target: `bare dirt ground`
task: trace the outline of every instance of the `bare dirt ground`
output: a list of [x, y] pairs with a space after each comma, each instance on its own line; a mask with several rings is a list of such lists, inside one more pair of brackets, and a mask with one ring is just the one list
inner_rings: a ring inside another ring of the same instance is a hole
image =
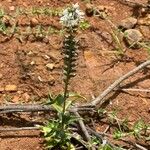
[[[33, 36], [20, 42], [15, 36], [8, 40], [5, 40], [5, 36], [1, 34], [0, 37], [0, 101], [1, 105], [12, 103], [41, 103], [47, 96], [48, 92], [55, 94], [57, 94], [63, 90], [62, 77], [62, 66], [63, 64], [61, 52], [62, 42], [63, 37], [58, 34], [53, 34], [46, 39], [39, 41], [34, 41]], [[125, 51], [126, 58], [120, 61], [114, 56], [113, 51], [115, 45], [110, 35], [110, 25], [104, 20], [97, 17], [90, 17], [86, 16], [86, 18], [89, 22], [91, 26], [88, 30], [83, 31], [79, 31], [77, 37], [80, 41], [79, 57], [77, 71], [77, 76], [71, 81], [70, 90], [79, 93], [87, 98], [88, 101], [97, 96], [112, 83], [117, 79], [143, 62], [147, 60], [149, 56], [147, 51], [142, 48], [136, 49], [130, 49], [126, 47], [126, 53]], [[118, 92], [110, 97], [111, 104], [107, 106], [107, 110], [119, 109], [118, 117], [124, 119], [126, 116], [132, 124], [141, 118], [148, 123], [150, 123], [150, 93], [140, 92]], [[0, 150], [42, 150], [43, 146], [39, 131], [20, 131], [18, 132], [0, 132]], [[63, 8], [68, 5], [66, 4], [78, 2], [81, 6], [82, 10], [86, 10], [86, 3], [82, 1], [76, 0], [71, 1], [69, 0], [34, 0], [30, 1], [26, 0], [1, 0], [0, 7], [5, 9], [5, 11], [11, 14], [19, 7], [24, 8], [38, 7]], [[122, 20], [133, 15], [133, 8], [126, 5], [122, 4], [117, 0], [93, 0], [92, 3], [96, 6], [104, 6], [108, 9], [108, 13], [113, 23], [117, 26], [120, 22]], [[150, 72], [148, 68], [129, 78], [123, 85], [127, 88], [150, 89]], [[59, 17], [37, 16], [34, 17], [36, 21], [34, 22], [32, 17], [26, 17], [25, 15], [18, 18], [18, 26], [20, 26], [22, 31], [29, 23], [31, 21], [38, 24], [54, 26], [57, 30], [61, 29], [59, 22]], [[0, 123], [1, 127], [15, 126], [19, 127], [24, 126], [31, 126], [32, 124], [22, 119], [21, 120], [14, 116], [10, 116], [0, 115], [1, 120]], [[97, 129], [101, 131], [107, 126], [97, 121]], [[149, 39], [150, 31], [146, 31], [143, 36], [148, 41]], [[134, 0], [138, 2], [145, 4], [147, 0]], [[35, 120], [30, 116], [26, 116], [26, 120]], [[49, 69], [45, 66], [50, 63], [53, 67]], [[7, 85], [10, 88], [15, 88], [12, 90], [6, 89]], [[141, 25], [137, 25], [136, 28], [139, 29]], [[149, 143], [143, 143], [148, 147]]]

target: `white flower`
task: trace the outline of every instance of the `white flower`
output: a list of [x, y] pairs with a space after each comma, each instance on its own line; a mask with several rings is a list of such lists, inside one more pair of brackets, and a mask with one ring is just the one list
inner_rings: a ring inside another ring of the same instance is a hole
[[61, 22], [63, 26], [66, 27], [73, 27], [78, 26], [81, 21], [82, 21], [84, 17], [84, 13], [80, 10], [78, 3], [74, 4], [73, 3], [72, 7], [68, 8], [63, 11], [62, 16], [60, 19], [60, 24]]

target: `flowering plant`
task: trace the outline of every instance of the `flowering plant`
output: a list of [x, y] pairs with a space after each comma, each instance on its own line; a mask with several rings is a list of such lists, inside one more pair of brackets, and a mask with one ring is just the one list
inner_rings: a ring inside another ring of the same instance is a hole
[[64, 27], [69, 28], [73, 28], [79, 25], [80, 22], [83, 21], [84, 17], [84, 13], [80, 10], [78, 3], [74, 4], [70, 7], [65, 9], [62, 14], [62, 17], [60, 18], [60, 22]]
[[[47, 125], [42, 127], [42, 131], [44, 132], [45, 139], [47, 142], [47, 148], [50, 149], [52, 148], [57, 149], [63, 149], [74, 150], [75, 148], [71, 141], [72, 136], [72, 132], [69, 127], [69, 125], [77, 119], [76, 117], [71, 114], [68, 110], [69, 107], [72, 103], [72, 99], [70, 99], [71, 95], [69, 92], [68, 87], [70, 83], [70, 79], [75, 76], [75, 70], [77, 54], [78, 45], [75, 39], [75, 30], [79, 25], [79, 24], [83, 19], [84, 12], [80, 11], [78, 3], [77, 3], [70, 6], [72, 7], [67, 8], [63, 11], [62, 16], [60, 19], [60, 21], [65, 29], [66, 29], [67, 34], [68, 35], [64, 37], [63, 45], [64, 63], [63, 71], [64, 70], [63, 74], [64, 76], [64, 89], [63, 94], [59, 94], [56, 98], [49, 97], [49, 101], [48, 104], [52, 104], [51, 105], [57, 112], [57, 119], [53, 120], [50, 120]], [[74, 97], [80, 97], [82, 96], [76, 94], [74, 95], [73, 93]]]

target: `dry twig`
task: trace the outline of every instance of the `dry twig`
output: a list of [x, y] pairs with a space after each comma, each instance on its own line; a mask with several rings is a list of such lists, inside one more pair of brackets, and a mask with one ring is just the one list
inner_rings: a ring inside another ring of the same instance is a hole
[[[0, 106], [0, 114], [8, 113], [23, 112], [35, 112], [46, 111], [44, 112], [48, 111], [46, 112], [50, 111], [54, 111], [54, 109], [50, 106], [46, 105], [34, 104], [19, 104], [21, 105], [17, 104], [9, 104], [11, 105]], [[85, 108], [75, 107], [76, 106], [72, 107], [67, 111], [74, 113], [72, 112], [81, 111], [91, 111], [94, 109], [86, 107]]]
[[9, 127], [11, 128], [7, 127], [8, 128], [0, 128], [1, 133], [3, 130], [3, 132], [7, 131], [5, 132], [10, 131], [17, 131], [30, 130], [39, 130], [39, 127], [25, 127], [17, 128]]
[[[86, 140], [90, 143], [91, 143], [91, 139], [89, 134], [83, 121], [81, 117], [78, 112], [74, 112], [75, 116], [76, 116], [80, 119], [78, 121], [82, 131], [84, 133]], [[93, 147], [89, 147], [92, 149], [90, 150], [95, 150], [95, 148]]]
[[101, 94], [94, 100], [88, 104], [84, 105], [85, 106], [94, 106], [94, 107], [98, 105], [99, 106], [100, 106], [105, 102], [104, 98], [118, 86], [120, 85], [120, 83], [127, 79], [131, 76], [133, 75], [142, 69], [149, 65], [150, 65], [150, 60], [147, 60], [147, 61], [143, 63], [137, 67], [127, 73], [121, 77], [112, 84], [105, 90], [104, 90], [102, 94]]

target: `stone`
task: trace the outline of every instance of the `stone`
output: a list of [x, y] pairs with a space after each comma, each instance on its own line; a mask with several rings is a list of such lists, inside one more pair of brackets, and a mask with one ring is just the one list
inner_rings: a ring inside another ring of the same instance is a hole
[[51, 58], [47, 55], [43, 55], [42, 57], [46, 60], [49, 60]]
[[35, 26], [39, 24], [39, 21], [35, 18], [33, 18], [30, 20], [31, 26]]
[[19, 102], [20, 97], [15, 95], [12, 100], [12, 102], [16, 103]]
[[44, 43], [47, 44], [49, 43], [49, 39], [46, 37], [44, 37], [43, 40]]
[[47, 81], [49, 85], [52, 85], [50, 86], [54, 85], [55, 81], [54, 77], [51, 75], [49, 75], [49, 77]]
[[41, 82], [43, 82], [43, 78], [42, 80], [41, 76], [38, 76], [38, 80]]
[[86, 11], [85, 9], [86, 15], [90, 17], [94, 15], [94, 6], [93, 5], [88, 3], [87, 5], [86, 3]]
[[30, 65], [32, 65], [32, 66], [36, 64], [36, 62], [35, 61], [31, 61]]
[[28, 41], [33, 42], [34, 42], [36, 41], [36, 37], [35, 36], [31, 34], [30, 36], [29, 34]]
[[141, 46], [137, 43], [140, 42], [141, 42], [143, 38], [143, 36], [140, 31], [139, 31], [135, 29], [129, 29], [125, 31], [124, 34], [124, 38], [126, 43], [132, 48], [138, 48]]
[[137, 23], [137, 19], [133, 17], [128, 17], [130, 18], [127, 18], [121, 21], [119, 25], [119, 28], [128, 29], [132, 29], [134, 26], [135, 28], [135, 26]]
[[10, 25], [10, 20], [9, 16], [5, 15], [2, 19], [2, 20], [5, 24], [6, 26]]
[[12, 92], [16, 92], [17, 90], [17, 86], [15, 85], [6, 85], [5, 87], [5, 91]]
[[12, 3], [14, 1], [12, 0], [8, 0], [9, 3]]
[[14, 11], [15, 9], [15, 7], [14, 6], [10, 6], [9, 9], [10, 11]]
[[52, 70], [54, 69], [54, 64], [53, 63], [49, 63], [46, 65], [47, 69]]
[[25, 101], [29, 101], [30, 97], [31, 96], [27, 93], [24, 93], [22, 96], [23, 100]]

